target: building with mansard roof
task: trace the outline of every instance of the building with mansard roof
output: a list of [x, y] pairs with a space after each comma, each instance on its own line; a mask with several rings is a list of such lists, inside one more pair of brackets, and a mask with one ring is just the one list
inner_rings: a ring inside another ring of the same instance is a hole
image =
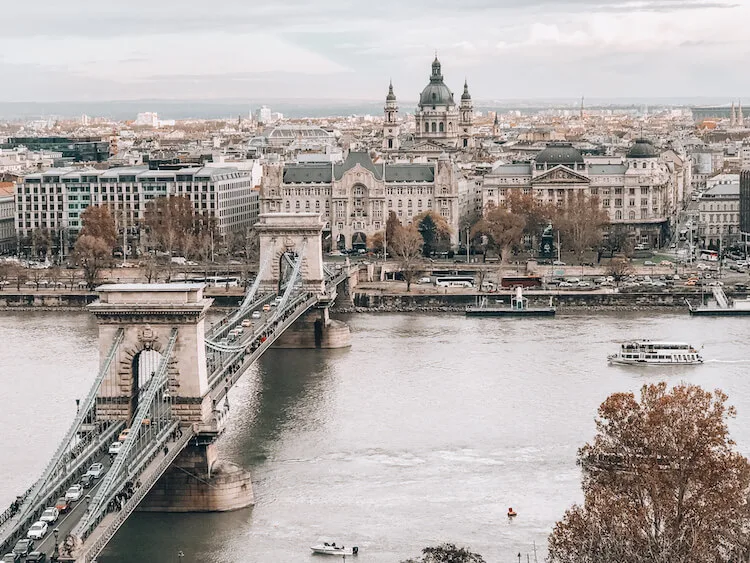
[[648, 140], [638, 139], [624, 157], [586, 157], [570, 143], [551, 143], [528, 163], [499, 164], [482, 178], [481, 208], [504, 204], [509, 189], [518, 189], [527, 194], [532, 194], [540, 201], [562, 207], [576, 194], [581, 192], [590, 197], [597, 197], [603, 209], [608, 212], [611, 226], [620, 226], [630, 232], [635, 241], [657, 247], [667, 242], [680, 203], [675, 195], [676, 188], [671, 163], [664, 160], [657, 149]]
[[265, 165], [261, 191], [261, 212], [319, 213], [324, 223], [324, 246], [337, 249], [368, 248], [370, 239], [376, 232], [383, 231], [390, 211], [394, 211], [402, 224], [409, 224], [415, 215], [431, 210], [443, 216], [453, 229], [452, 244], [457, 244], [458, 220], [458, 172], [446, 154], [435, 162], [422, 164], [373, 162], [368, 153], [351, 151], [342, 163], [291, 163], [271, 162]]

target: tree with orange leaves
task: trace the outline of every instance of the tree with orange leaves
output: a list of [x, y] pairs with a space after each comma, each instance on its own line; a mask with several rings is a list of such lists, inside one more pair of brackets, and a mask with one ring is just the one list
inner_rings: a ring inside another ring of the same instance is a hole
[[727, 404], [727, 396], [721, 391], [708, 392], [695, 385], [679, 385], [668, 390], [666, 383], [643, 386], [639, 400], [631, 393], [614, 393], [599, 407], [595, 440], [579, 450], [578, 460], [583, 469], [584, 505], [573, 505], [556, 525], [549, 539], [548, 561], [552, 563], [722, 563], [747, 562], [750, 555], [750, 508], [748, 502], [750, 487], [750, 463], [736, 449], [728, 434], [727, 419], [735, 416], [735, 409]]

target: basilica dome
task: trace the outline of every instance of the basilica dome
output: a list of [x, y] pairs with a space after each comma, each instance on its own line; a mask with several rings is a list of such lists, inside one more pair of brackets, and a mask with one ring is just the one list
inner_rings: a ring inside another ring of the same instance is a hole
[[432, 64], [432, 73], [430, 78], [430, 82], [423, 90], [420, 96], [420, 106], [454, 105], [453, 93], [449, 89], [443, 82], [443, 77], [441, 73], [441, 64], [436, 57]]

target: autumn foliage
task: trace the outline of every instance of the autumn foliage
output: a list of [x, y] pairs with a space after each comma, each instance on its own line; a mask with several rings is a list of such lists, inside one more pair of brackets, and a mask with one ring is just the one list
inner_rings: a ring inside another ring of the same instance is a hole
[[680, 385], [669, 390], [665, 383], [643, 386], [640, 401], [631, 393], [615, 393], [599, 407], [596, 437], [579, 450], [578, 460], [583, 469], [584, 505], [573, 505], [556, 525], [549, 539], [549, 562], [554, 563], [706, 563], [747, 562], [749, 554], [750, 512], [748, 505], [750, 466], [747, 459], [737, 452], [728, 432], [727, 419], [734, 416], [735, 410], [726, 404], [727, 396], [720, 391], [708, 392], [695, 385]]

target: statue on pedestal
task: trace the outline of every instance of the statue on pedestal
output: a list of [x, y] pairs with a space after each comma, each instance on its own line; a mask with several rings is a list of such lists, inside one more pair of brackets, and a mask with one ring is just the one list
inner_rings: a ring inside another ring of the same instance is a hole
[[541, 240], [540, 244], [539, 253], [540, 258], [545, 259], [552, 259], [556, 257], [556, 250], [554, 242], [553, 227], [550, 222], [545, 228], [541, 236]]

